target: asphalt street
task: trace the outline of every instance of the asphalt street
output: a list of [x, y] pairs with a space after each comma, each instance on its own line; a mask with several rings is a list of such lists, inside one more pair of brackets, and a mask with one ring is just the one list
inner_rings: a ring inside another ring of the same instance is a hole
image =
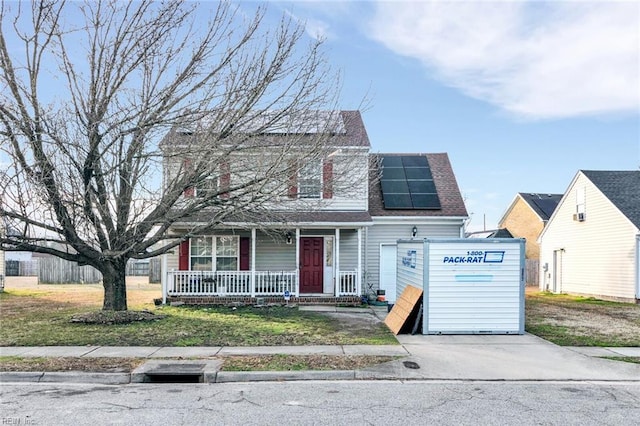
[[2, 410], [0, 424], [25, 425], [230, 425], [438, 425], [581, 425], [617, 425], [632, 426], [640, 424], [640, 382], [533, 381], [435, 381], [323, 381], [196, 384], [135, 384], [114, 386], [60, 383], [38, 383], [4, 384], [0, 391]]

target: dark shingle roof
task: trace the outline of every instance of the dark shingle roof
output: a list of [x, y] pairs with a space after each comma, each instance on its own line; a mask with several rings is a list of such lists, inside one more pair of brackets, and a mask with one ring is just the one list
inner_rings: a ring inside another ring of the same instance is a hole
[[564, 194], [550, 194], [528, 193], [519, 193], [519, 196], [526, 202], [543, 221], [548, 221], [555, 210], [563, 195]]
[[[335, 126], [341, 130], [330, 135], [326, 142], [326, 146], [337, 147], [370, 147], [370, 143], [360, 112], [356, 110], [343, 110], [339, 112], [338, 124]], [[242, 146], [250, 146], [267, 147], [280, 144], [289, 135], [295, 138], [302, 147], [308, 140], [312, 144], [317, 143], [317, 132], [305, 133], [304, 129], [300, 132], [293, 131], [289, 134], [281, 132], [265, 133], [257, 133], [250, 131], [237, 130], [235, 133], [243, 135], [253, 135], [253, 138], [248, 141], [243, 139]], [[186, 133], [178, 127], [174, 127], [164, 136], [160, 143], [160, 147], [164, 149], [184, 145], [192, 138], [191, 133]], [[232, 134], [229, 138], [234, 138]], [[316, 127], [321, 128], [320, 124]]]
[[[369, 211], [372, 216], [440, 216], [467, 217], [468, 214], [447, 154], [445, 153], [423, 154], [397, 153], [371, 154], [369, 202]], [[396, 156], [415, 156], [422, 155], [426, 156], [434, 181], [441, 206], [440, 209], [427, 210], [397, 209], [385, 209], [382, 199], [382, 193], [379, 179], [379, 165], [381, 157]]]
[[603, 171], [584, 170], [580, 171], [636, 226], [640, 229], [640, 170], [630, 171]]

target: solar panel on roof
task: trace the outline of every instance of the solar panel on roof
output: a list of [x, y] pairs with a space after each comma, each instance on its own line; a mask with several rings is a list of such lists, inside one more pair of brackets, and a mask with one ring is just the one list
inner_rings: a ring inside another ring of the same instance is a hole
[[405, 168], [410, 167], [424, 167], [428, 168], [429, 166], [426, 157], [422, 156], [403, 156], [399, 158], [403, 159], [402, 160], [402, 163]]
[[384, 195], [384, 202], [385, 208], [390, 209], [412, 209], [412, 201], [409, 193], [404, 194], [388, 194]]
[[382, 168], [381, 185], [384, 205], [386, 209], [440, 209], [440, 204], [432, 174], [426, 156], [388, 156], [381, 159]]
[[415, 209], [440, 209], [441, 206], [437, 194], [411, 194], [412, 203]]
[[403, 167], [402, 161], [402, 157], [396, 156], [390, 156], [386, 157], [383, 157], [381, 162], [383, 167]]

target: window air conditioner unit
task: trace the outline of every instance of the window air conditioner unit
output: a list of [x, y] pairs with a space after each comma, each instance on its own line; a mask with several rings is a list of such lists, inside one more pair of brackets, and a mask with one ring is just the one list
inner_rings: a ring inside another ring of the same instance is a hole
[[585, 217], [585, 213], [577, 213], [573, 215], [573, 220], [576, 221], [582, 222], [585, 221], [586, 215]]

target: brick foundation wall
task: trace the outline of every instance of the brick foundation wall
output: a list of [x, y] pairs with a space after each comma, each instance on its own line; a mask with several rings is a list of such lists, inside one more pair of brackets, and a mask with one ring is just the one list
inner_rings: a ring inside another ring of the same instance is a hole
[[[283, 297], [273, 296], [258, 297], [242, 296], [171, 296], [166, 299], [168, 304], [175, 302], [181, 302], [187, 305], [218, 306], [256, 305], [259, 299], [266, 305], [274, 304], [278, 305], [286, 303]], [[326, 305], [333, 306], [337, 305], [350, 306], [358, 306], [362, 304], [360, 297], [356, 296], [327, 297], [307, 296], [296, 297], [292, 296], [287, 304], [304, 305]]]

